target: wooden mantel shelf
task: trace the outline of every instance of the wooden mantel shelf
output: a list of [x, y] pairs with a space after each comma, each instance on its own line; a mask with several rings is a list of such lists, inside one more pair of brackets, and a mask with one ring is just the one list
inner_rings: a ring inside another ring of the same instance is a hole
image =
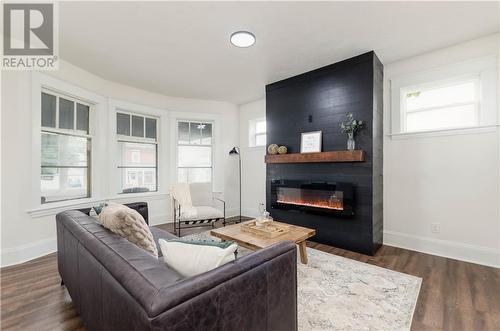
[[269, 155], [265, 155], [265, 163], [271, 164], [284, 163], [322, 163], [349, 162], [361, 162], [365, 160], [365, 154], [363, 150], [359, 150], [349, 151], [335, 151], [312, 153], [300, 153]]

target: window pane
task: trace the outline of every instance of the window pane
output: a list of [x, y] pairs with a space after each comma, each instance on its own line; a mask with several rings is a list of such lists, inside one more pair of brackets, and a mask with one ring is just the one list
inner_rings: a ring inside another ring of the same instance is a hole
[[89, 131], [89, 108], [88, 106], [77, 103], [77, 130], [81, 130], [86, 132], [87, 134]]
[[476, 124], [475, 109], [475, 105], [464, 105], [462, 106], [450, 107], [425, 111], [413, 112], [407, 114], [407, 120], [406, 127], [407, 131], [414, 131], [431, 130], [447, 128], [472, 126]]
[[262, 133], [266, 133], [266, 121], [257, 121], [256, 124], [255, 130], [256, 134]]
[[132, 115], [132, 136], [139, 137], [144, 137], [144, 117]]
[[178, 143], [181, 144], [189, 144], [189, 123], [187, 122], [179, 122], [178, 125]]
[[90, 196], [88, 186], [88, 172], [87, 168], [42, 168], [41, 179], [41, 192], [42, 196], [41, 199], [42, 203], [89, 197]]
[[188, 183], [200, 183], [211, 182], [211, 168], [187, 168], [188, 172]]
[[157, 134], [156, 131], [156, 119], [148, 118], [145, 119], [146, 133], [146, 137], [156, 139]]
[[266, 144], [266, 134], [259, 134], [261, 135], [256, 135], [255, 140], [255, 146], [265, 146]]
[[211, 167], [212, 148], [204, 146], [178, 146], [178, 167]]
[[74, 102], [67, 100], [63, 98], [59, 98], [59, 128], [66, 129], [74, 129]]
[[41, 127], [48, 127], [55, 128], [56, 124], [56, 97], [50, 94], [42, 93], [41, 102], [42, 111], [41, 114]]
[[178, 168], [178, 183], [187, 183], [188, 181], [188, 168]]
[[117, 134], [122, 135], [130, 136], [130, 115], [127, 114], [117, 113]]
[[204, 123], [206, 124], [200, 124], [203, 126], [201, 130], [201, 143], [204, 145], [211, 145], [212, 143], [212, 124], [208, 123]]
[[41, 166], [88, 166], [88, 151], [90, 148], [90, 141], [88, 138], [49, 133], [43, 132], [41, 138]]
[[437, 107], [454, 104], [468, 102], [473, 102], [476, 98], [476, 81], [470, 81], [463, 83], [457, 84], [450, 86], [436, 88], [422, 91], [414, 90], [407, 93], [405, 91], [406, 110], [412, 110], [433, 107]]
[[120, 166], [129, 166], [138, 167], [143, 166], [156, 167], [157, 146], [154, 144], [137, 143], [125, 142], [118, 142], [118, 149], [120, 164]]
[[155, 191], [157, 190], [156, 185], [156, 169], [142, 168], [121, 168], [121, 181], [122, 193], [133, 193]]
[[200, 144], [201, 142], [201, 132], [202, 124], [200, 123], [190, 123], [190, 144]]
[[150, 185], [154, 183], [155, 181], [155, 172], [152, 168], [151, 170], [144, 170], [144, 184], [146, 185]]

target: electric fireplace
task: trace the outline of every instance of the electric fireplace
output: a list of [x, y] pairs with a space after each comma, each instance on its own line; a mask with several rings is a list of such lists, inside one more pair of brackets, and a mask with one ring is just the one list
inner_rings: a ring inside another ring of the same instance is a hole
[[353, 210], [353, 187], [351, 183], [328, 182], [318, 182], [294, 180], [273, 180], [271, 183], [271, 207], [276, 209], [293, 210], [316, 213], [324, 213], [348, 216], [354, 215]]

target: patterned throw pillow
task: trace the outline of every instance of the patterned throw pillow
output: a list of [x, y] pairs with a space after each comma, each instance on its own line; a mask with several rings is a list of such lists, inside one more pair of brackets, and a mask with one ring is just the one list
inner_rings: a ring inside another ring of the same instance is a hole
[[143, 217], [136, 211], [126, 206], [114, 203], [110, 203], [104, 207], [99, 215], [99, 219], [103, 226], [149, 252], [158, 258], [158, 251], [152, 234]]

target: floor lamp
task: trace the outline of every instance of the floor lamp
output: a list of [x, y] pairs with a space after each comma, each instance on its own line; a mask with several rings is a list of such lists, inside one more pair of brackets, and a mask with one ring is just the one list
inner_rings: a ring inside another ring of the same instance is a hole
[[239, 219], [238, 223], [241, 223], [242, 219], [240, 218], [242, 217], [241, 212], [241, 169], [241, 159], [240, 148], [238, 147], [233, 147], [231, 151], [230, 150], [229, 155], [236, 155], [238, 156], [239, 164], [239, 174], [238, 172], [239, 180]]

